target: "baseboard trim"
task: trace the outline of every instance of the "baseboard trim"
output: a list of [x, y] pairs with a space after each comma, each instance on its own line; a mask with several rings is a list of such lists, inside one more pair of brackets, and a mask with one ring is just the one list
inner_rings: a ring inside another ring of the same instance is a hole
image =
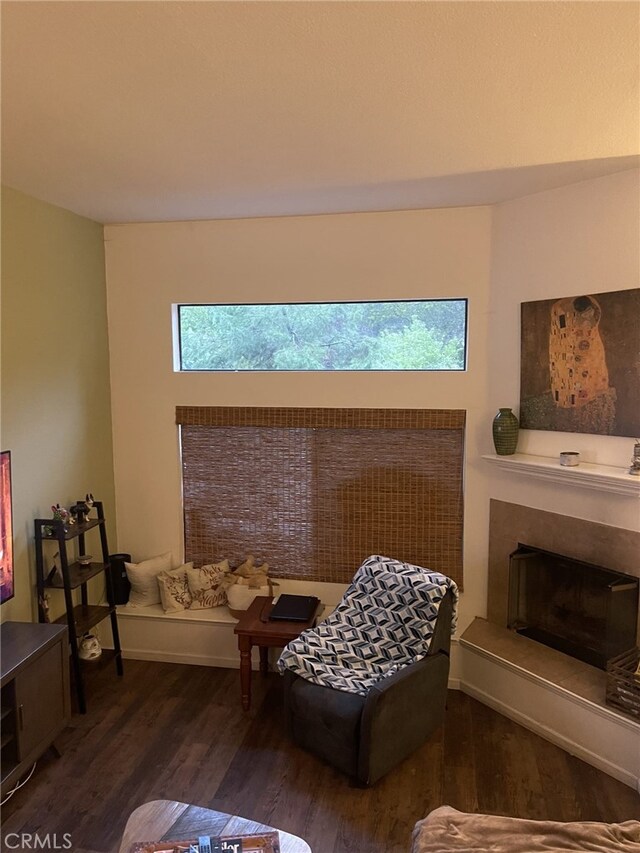
[[174, 653], [165, 651], [161, 652], [156, 652], [145, 650], [128, 649], [122, 653], [124, 659], [152, 661], [156, 662], [173, 663], [202, 666], [239, 669], [239, 660], [237, 656], [233, 658], [220, 657], [204, 655]]
[[[149, 661], [215, 667], [239, 669], [239, 657], [221, 657], [190, 654], [182, 654], [167, 652], [155, 652], [144, 650], [129, 649], [121, 653], [124, 659]], [[448, 689], [455, 690], [463, 690], [460, 678], [449, 678], [448, 683]]]

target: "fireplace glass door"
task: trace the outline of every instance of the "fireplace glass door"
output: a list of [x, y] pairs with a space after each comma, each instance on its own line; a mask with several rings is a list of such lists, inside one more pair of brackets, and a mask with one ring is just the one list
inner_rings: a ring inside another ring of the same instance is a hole
[[636, 645], [638, 610], [638, 579], [603, 568], [526, 546], [521, 545], [510, 556], [509, 616], [508, 626], [517, 632], [604, 670], [608, 659]]

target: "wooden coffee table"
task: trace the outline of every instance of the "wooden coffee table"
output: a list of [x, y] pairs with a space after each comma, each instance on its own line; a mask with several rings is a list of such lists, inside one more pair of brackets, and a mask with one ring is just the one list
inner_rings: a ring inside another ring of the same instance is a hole
[[267, 825], [251, 821], [241, 817], [180, 802], [164, 800], [157, 800], [146, 803], [135, 810], [128, 819], [118, 853], [128, 853], [135, 842], [170, 840], [186, 840], [204, 835], [227, 835], [256, 834], [267, 831], [277, 831], [279, 835], [280, 849], [281, 853], [312, 853], [311, 849], [305, 841], [299, 837]]
[[312, 618], [305, 622], [281, 621], [269, 621], [268, 617], [273, 605], [273, 599], [269, 597], [256, 597], [249, 607], [240, 618], [234, 630], [237, 636], [240, 655], [240, 673], [242, 704], [244, 711], [249, 710], [251, 699], [251, 652], [254, 645], [259, 646], [260, 658], [260, 671], [265, 675], [268, 671], [268, 649], [272, 647], [283, 647], [296, 638], [305, 630], [314, 626], [322, 608], [321, 603]]

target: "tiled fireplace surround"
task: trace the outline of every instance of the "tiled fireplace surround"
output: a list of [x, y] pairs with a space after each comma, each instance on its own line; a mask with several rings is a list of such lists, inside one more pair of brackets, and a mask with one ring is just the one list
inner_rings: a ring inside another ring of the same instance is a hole
[[492, 500], [490, 512], [489, 559], [488, 621], [496, 625], [506, 627], [507, 617], [509, 581], [509, 556], [521, 544], [551, 552], [640, 578], [640, 533], [615, 527], [496, 500]]
[[640, 578], [640, 533], [603, 524], [492, 499], [490, 510], [488, 598], [487, 619], [476, 618], [461, 636], [461, 686], [466, 692], [581, 758], [640, 791], [640, 722], [605, 704], [606, 672], [507, 629], [509, 574], [509, 556], [521, 543]]

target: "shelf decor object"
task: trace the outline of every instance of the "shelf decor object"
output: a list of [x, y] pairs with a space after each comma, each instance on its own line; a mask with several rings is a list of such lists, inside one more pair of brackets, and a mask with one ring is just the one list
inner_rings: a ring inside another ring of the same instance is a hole
[[492, 428], [493, 442], [497, 455], [506, 456], [514, 454], [517, 446], [519, 430], [519, 423], [517, 418], [510, 407], [500, 408], [493, 421]]
[[[72, 525], [67, 524], [65, 518], [39, 519], [34, 520], [35, 534], [36, 569], [39, 616], [39, 622], [48, 622], [46, 596], [49, 589], [63, 589], [65, 604], [65, 613], [54, 622], [68, 626], [69, 641], [75, 692], [80, 713], [86, 713], [86, 702], [82, 667], [96, 665], [83, 663], [79, 655], [79, 642], [85, 634], [106, 618], [110, 619], [114, 648], [112, 652], [104, 652], [102, 657], [114, 657], [117, 675], [123, 675], [123, 669], [114, 591], [102, 501], [94, 501], [91, 509], [96, 511], [96, 517], [89, 517]], [[105, 580], [107, 604], [89, 604], [88, 598], [87, 583], [90, 579], [104, 574]], [[43, 544], [47, 541], [57, 542], [59, 557], [60, 571], [46, 575]], [[86, 553], [85, 536], [91, 529], [99, 532], [101, 551], [101, 561], [95, 561]], [[78, 539], [78, 556], [73, 560], [69, 559], [67, 541]], [[81, 603], [75, 604], [73, 598], [73, 590], [80, 587]]]

